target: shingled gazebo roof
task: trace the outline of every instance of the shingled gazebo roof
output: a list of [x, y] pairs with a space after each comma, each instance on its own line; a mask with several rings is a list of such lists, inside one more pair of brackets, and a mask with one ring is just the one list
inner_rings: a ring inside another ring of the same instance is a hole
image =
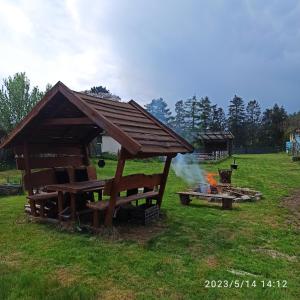
[[230, 132], [226, 132], [222, 131], [218, 132], [214, 132], [206, 131], [207, 132], [203, 132], [199, 133], [198, 137], [200, 140], [207, 141], [220, 141], [233, 140], [234, 138], [233, 134]]
[[132, 100], [127, 103], [98, 98], [93, 96], [71, 90], [59, 81], [44, 97], [2, 143], [1, 148], [6, 147], [17, 146], [25, 141], [31, 143], [53, 143], [57, 144], [76, 143], [88, 143], [104, 131], [118, 142], [132, 155], [142, 154], [155, 155], [164, 155], [175, 153], [185, 153], [193, 151], [193, 147], [187, 142], [173, 131], [159, 121], [145, 110], [138, 104]]

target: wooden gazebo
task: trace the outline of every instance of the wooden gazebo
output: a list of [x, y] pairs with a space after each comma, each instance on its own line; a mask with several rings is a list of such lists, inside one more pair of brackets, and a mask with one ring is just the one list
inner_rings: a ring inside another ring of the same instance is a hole
[[233, 134], [229, 131], [203, 131], [198, 134], [197, 139], [201, 144], [203, 148], [204, 153], [210, 155], [218, 153], [221, 156], [230, 156], [232, 155], [232, 151], [234, 138]]
[[[146, 111], [133, 100], [126, 103], [103, 99], [77, 92], [71, 90], [59, 81], [32, 110], [1, 144], [1, 148], [13, 148], [16, 158], [17, 169], [24, 170], [24, 180], [29, 200], [32, 215], [38, 216], [35, 206], [36, 202], [40, 202], [39, 217], [44, 217], [43, 199], [56, 198], [59, 211], [63, 209], [63, 192], [56, 186], [60, 186], [53, 178], [53, 168], [72, 168], [89, 166], [88, 144], [97, 136], [105, 131], [122, 146], [118, 158], [118, 162], [114, 178], [104, 183], [103, 190], [109, 197], [109, 201], [104, 201], [92, 202], [88, 205], [94, 212], [94, 226], [98, 225], [99, 211], [104, 211], [106, 225], [111, 225], [113, 216], [116, 206], [140, 199], [154, 199], [160, 207], [172, 158], [178, 153], [185, 153], [193, 151], [192, 146], [182, 138]], [[166, 156], [165, 165], [162, 173], [153, 175], [135, 174], [128, 176], [122, 176], [126, 159], [146, 158], [154, 156]], [[99, 190], [94, 177], [92, 183], [86, 186], [86, 190], [82, 188], [80, 191], [92, 191], [95, 186]], [[63, 191], [74, 192], [76, 185], [76, 184]], [[132, 191], [124, 197], [119, 196], [122, 191]], [[72, 210], [73, 218], [76, 213], [76, 204]], [[138, 193], [139, 188], [144, 188], [143, 193]], [[71, 203], [76, 201], [76, 197], [71, 197]], [[40, 186], [46, 187], [41, 191]]]

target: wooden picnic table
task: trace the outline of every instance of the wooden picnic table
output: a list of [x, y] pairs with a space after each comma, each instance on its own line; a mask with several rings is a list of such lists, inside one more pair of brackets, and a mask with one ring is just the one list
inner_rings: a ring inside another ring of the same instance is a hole
[[104, 188], [105, 184], [108, 180], [88, 180], [90, 181], [74, 182], [73, 183], [55, 184], [47, 185], [46, 187], [47, 191], [58, 191], [58, 212], [60, 222], [62, 219], [63, 204], [64, 196], [63, 198], [64, 193], [69, 193], [70, 195], [71, 221], [75, 222], [76, 216], [76, 195], [85, 193], [90, 192], [101, 192]]

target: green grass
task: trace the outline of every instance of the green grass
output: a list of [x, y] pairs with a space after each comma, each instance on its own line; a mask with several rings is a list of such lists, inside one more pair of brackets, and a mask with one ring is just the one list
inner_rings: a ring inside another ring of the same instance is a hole
[[[189, 207], [181, 206], [175, 192], [185, 188], [185, 183], [171, 172], [168, 182], [162, 208], [167, 215], [165, 228], [147, 242], [141, 243], [134, 240], [124, 240], [114, 241], [86, 234], [68, 233], [50, 225], [29, 223], [23, 213], [24, 196], [0, 198], [0, 299], [173, 299], [299, 299], [300, 283], [299, 249], [300, 241], [299, 231], [287, 224], [288, 211], [280, 206], [280, 200], [300, 187], [300, 163], [291, 161], [285, 154], [272, 154], [268, 155], [242, 155], [237, 157], [238, 170], [234, 172], [233, 181], [236, 185], [253, 187], [263, 192], [265, 197], [261, 202], [237, 204], [233, 211], [221, 211], [218, 206], [202, 201], [193, 201]], [[257, 280], [257, 288], [204, 288], [205, 280]], [[160, 162], [129, 162], [126, 166], [126, 173], [143, 172], [152, 173], [162, 169]], [[288, 288], [261, 288], [260, 280], [288, 280]], [[279, 257], [273, 258], [266, 253], [252, 251], [259, 248], [274, 250], [289, 256], [297, 256], [297, 261], [290, 261]], [[99, 178], [113, 176], [116, 165], [116, 161], [107, 161], [105, 168], [98, 170]], [[229, 166], [230, 160], [217, 165], [205, 165], [204, 168], [212, 171]], [[227, 270], [231, 269], [247, 272], [257, 276], [234, 275]], [[0, 172], [0, 182], [7, 176], [7, 172]], [[18, 177], [17, 171], [8, 171], [11, 176]]]

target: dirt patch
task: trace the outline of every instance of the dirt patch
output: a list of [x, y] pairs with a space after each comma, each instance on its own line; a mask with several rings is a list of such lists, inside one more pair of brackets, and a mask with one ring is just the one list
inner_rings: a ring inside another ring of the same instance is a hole
[[134, 225], [123, 226], [117, 227], [117, 229], [119, 233], [119, 239], [124, 240], [130, 240], [138, 242], [140, 244], [145, 244], [151, 239], [165, 231], [166, 227], [167, 227], [165, 223], [161, 220], [153, 223], [146, 226], [138, 225], [140, 226]]
[[128, 289], [124, 289], [115, 285], [113, 286], [108, 286], [104, 292], [100, 293], [96, 299], [107, 300], [132, 300], [136, 298], [133, 291]]
[[103, 226], [95, 230], [94, 228], [89, 227], [90, 231], [94, 233], [96, 238], [98, 237], [102, 239], [113, 241], [134, 241], [142, 245], [148, 244], [147, 242], [163, 232], [167, 229], [167, 225], [164, 218], [160, 218], [160, 219], [148, 225], [140, 225], [127, 223], [116, 225], [110, 228]]
[[291, 196], [283, 199], [282, 202], [282, 206], [288, 209], [290, 213], [288, 216], [288, 218], [286, 221], [289, 225], [293, 225], [295, 227], [299, 230], [300, 230], [300, 191], [298, 191], [298, 192]]
[[209, 268], [213, 268], [213, 269], [217, 267], [219, 264], [218, 260], [215, 256], [211, 255], [211, 256], [206, 257], [204, 261], [204, 262]]
[[52, 279], [54, 279], [58, 281], [62, 286], [67, 287], [68, 287], [77, 282], [80, 280], [81, 276], [80, 274], [82, 273], [80, 269], [81, 268], [75, 267], [77, 268], [69, 267], [62, 267], [60, 268], [55, 270], [51, 275]]

